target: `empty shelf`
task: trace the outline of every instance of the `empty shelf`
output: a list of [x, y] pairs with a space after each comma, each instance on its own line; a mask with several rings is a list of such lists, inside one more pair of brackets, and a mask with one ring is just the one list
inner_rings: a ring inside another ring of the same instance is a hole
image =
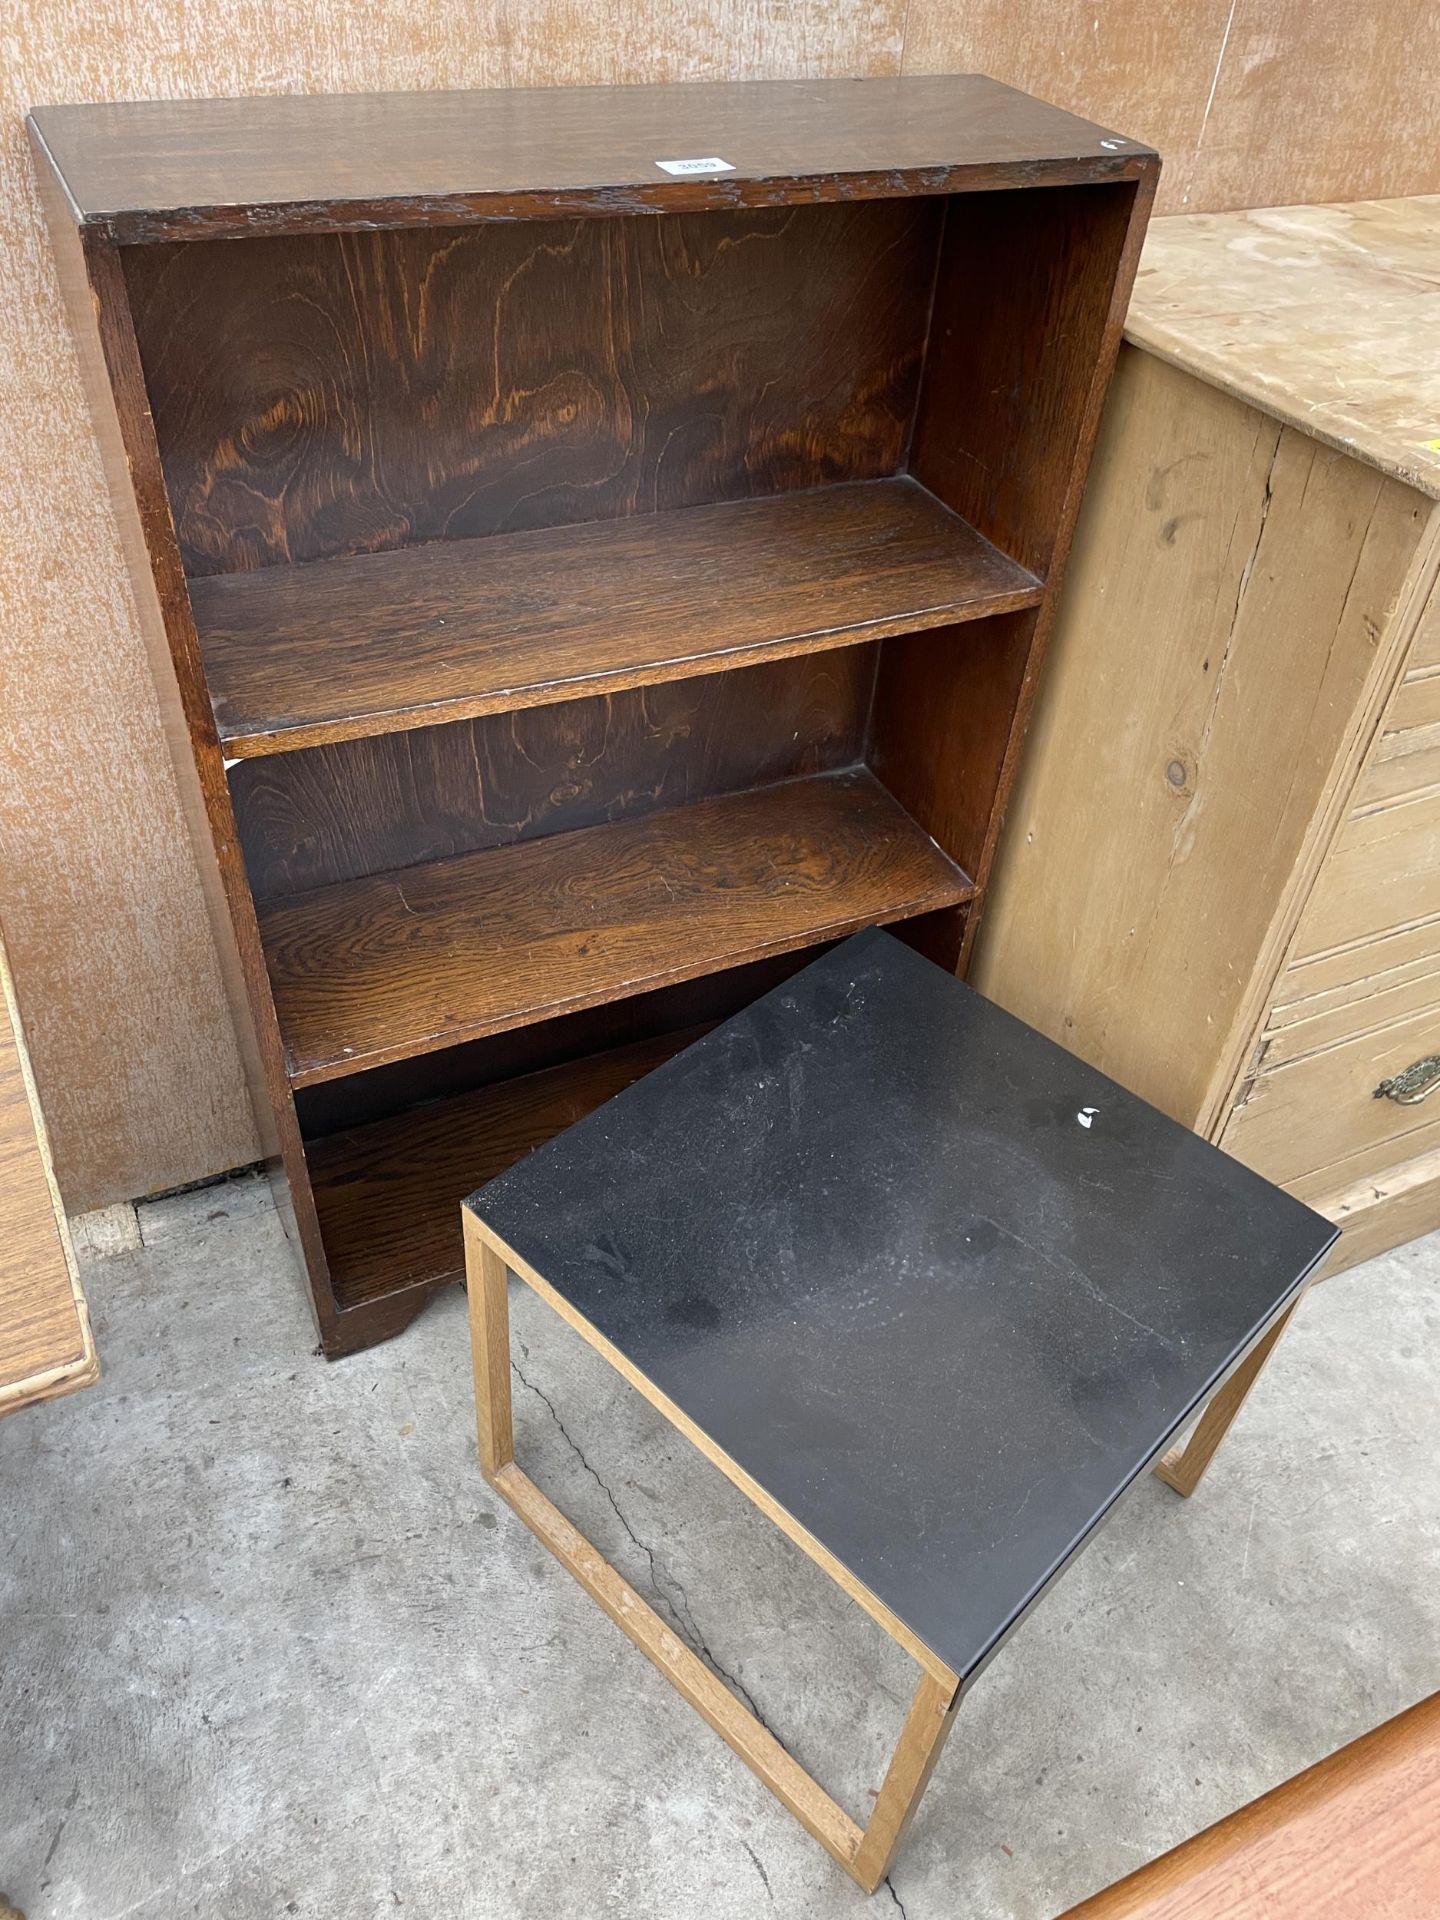
[[227, 755], [247, 757], [538, 705], [958, 622], [1038, 604], [1042, 584], [907, 477], [728, 503], [197, 579], [190, 591], [218, 728]]
[[284, 900], [261, 910], [261, 928], [292, 1085], [303, 1086], [840, 936], [857, 929], [954, 905], [973, 896], [973, 884], [868, 771], [856, 769], [700, 802], [692, 806], [362, 878]]

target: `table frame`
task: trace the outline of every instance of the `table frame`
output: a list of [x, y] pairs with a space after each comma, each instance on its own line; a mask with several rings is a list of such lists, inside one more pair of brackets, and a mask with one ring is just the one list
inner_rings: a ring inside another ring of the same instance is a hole
[[[964, 1683], [917, 1636], [521, 1257], [468, 1207], [464, 1211], [465, 1254], [480, 1463], [487, 1482], [631, 1640], [866, 1893], [873, 1893], [889, 1870], [956, 1718]], [[512, 1417], [508, 1281], [510, 1270], [544, 1300], [856, 1601], [921, 1666], [920, 1678], [869, 1821], [862, 1829], [546, 1497], [515, 1461]], [[1195, 1489], [1298, 1304], [1299, 1294], [1217, 1388], [1187, 1443], [1168, 1452], [1153, 1470], [1185, 1497]]]

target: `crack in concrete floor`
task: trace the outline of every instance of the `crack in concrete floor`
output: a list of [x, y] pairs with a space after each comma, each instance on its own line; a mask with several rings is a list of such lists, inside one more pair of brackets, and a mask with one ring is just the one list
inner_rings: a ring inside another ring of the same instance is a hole
[[[783, 1745], [743, 1682], [717, 1659], [695, 1620], [686, 1588], [673, 1572], [663, 1570], [656, 1551], [640, 1537], [618, 1503], [614, 1491], [590, 1461], [564, 1423], [552, 1399], [524, 1373], [512, 1356], [512, 1372], [545, 1406], [556, 1428], [586, 1473], [598, 1484], [630, 1542], [646, 1557], [650, 1571], [650, 1596], [669, 1616], [677, 1633], [772, 1736]], [[516, 1342], [527, 1362], [530, 1354], [522, 1342]], [[669, 1588], [678, 1597], [672, 1600]]]

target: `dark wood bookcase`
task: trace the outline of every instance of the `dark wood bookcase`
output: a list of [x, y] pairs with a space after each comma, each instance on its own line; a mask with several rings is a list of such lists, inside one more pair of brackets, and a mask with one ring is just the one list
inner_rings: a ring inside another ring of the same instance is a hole
[[43, 107], [31, 116], [32, 139], [163, 708], [264, 1129], [330, 1355], [389, 1336], [461, 1271], [461, 1196], [844, 934], [883, 922], [953, 969], [966, 964], [1159, 166], [1149, 149], [977, 76], [899, 80]]

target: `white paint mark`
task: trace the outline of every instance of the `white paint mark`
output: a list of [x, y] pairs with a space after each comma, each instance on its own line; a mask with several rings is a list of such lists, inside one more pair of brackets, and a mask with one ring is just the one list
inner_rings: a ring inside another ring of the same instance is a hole
[[1099, 1109], [1092, 1106], [1088, 1106], [1080, 1109], [1076, 1116], [1078, 1123], [1088, 1130], [1093, 1124], [1094, 1119], [1098, 1117]]
[[713, 175], [735, 170], [734, 165], [718, 157], [702, 157], [667, 160], [658, 160], [654, 163], [661, 169], [674, 176]]
[[1237, 6], [1239, 0], [1232, 0], [1217, 58], [1216, 66], [1202, 116], [1202, 122], [1197, 134], [1194, 153], [1198, 155], [1213, 104]]

